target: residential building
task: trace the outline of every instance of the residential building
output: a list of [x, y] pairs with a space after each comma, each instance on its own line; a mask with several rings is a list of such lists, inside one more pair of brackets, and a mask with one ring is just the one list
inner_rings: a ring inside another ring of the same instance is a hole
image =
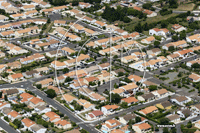
[[151, 126], [147, 123], [142, 123], [140, 124], [136, 124], [132, 125], [132, 128], [135, 132], [140, 133], [144, 133], [151, 132]]

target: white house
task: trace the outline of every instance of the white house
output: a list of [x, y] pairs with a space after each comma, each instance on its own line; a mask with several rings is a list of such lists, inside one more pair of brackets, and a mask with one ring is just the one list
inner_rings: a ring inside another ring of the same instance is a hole
[[153, 28], [155, 29], [150, 29], [149, 31], [149, 35], [151, 35], [162, 36], [167, 37], [168, 33], [169, 35], [169, 30], [165, 28], [163, 29]]
[[181, 106], [185, 106], [185, 104], [189, 102], [190, 100], [191, 102], [191, 98], [186, 96], [179, 96], [175, 98], [171, 98], [170, 100], [172, 100], [170, 101], [177, 104]]

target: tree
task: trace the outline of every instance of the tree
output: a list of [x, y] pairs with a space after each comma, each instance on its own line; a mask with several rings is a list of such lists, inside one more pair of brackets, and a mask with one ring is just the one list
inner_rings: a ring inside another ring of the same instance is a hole
[[124, 75], [124, 73], [122, 72], [118, 72], [118, 76], [120, 77]]
[[124, 22], [127, 23], [131, 22], [131, 19], [129, 17], [125, 16], [123, 19]]
[[186, 32], [184, 31], [183, 30], [180, 34], [180, 40], [182, 40], [186, 38]]
[[159, 41], [155, 41], [154, 44], [155, 47], [159, 47], [160, 43]]
[[41, 84], [37, 84], [36, 86], [39, 90], [40, 88], [41, 90], [42, 86]]
[[135, 119], [136, 123], [141, 122], [141, 117], [138, 117], [138, 115]]
[[69, 69], [68, 68], [64, 68], [63, 71], [63, 73], [65, 73], [69, 72]]
[[187, 124], [187, 128], [191, 128], [192, 126], [192, 122], [190, 120]]
[[127, 102], [123, 102], [120, 106], [123, 108], [128, 108], [128, 103]]
[[2, 93], [4, 92], [0, 91], [0, 98], [2, 98]]
[[101, 61], [104, 63], [107, 62], [107, 58], [103, 58]]
[[179, 39], [177, 35], [173, 35], [172, 38], [174, 41], [178, 41], [178, 39]]
[[73, 78], [67, 77], [66, 76], [65, 82], [69, 82], [73, 81]]
[[45, 13], [43, 12], [42, 11], [42, 16], [45, 17]]
[[49, 89], [45, 92], [47, 95], [47, 97], [53, 98], [57, 96], [57, 95], [55, 91], [56, 90], [50, 89]]
[[149, 88], [150, 92], [151, 91], [157, 90], [157, 86], [155, 85], [150, 85]]
[[171, 46], [167, 49], [171, 52], [173, 52], [175, 50], [174, 46]]
[[135, 27], [135, 31], [140, 32], [140, 34], [143, 30], [142, 25], [141, 27], [141, 23], [138, 23]]
[[168, 128], [166, 127], [163, 128], [163, 133], [169, 133]]
[[[111, 103], [115, 103], [118, 104], [121, 100], [121, 99], [120, 95], [116, 93], [114, 95], [112, 92], [111, 97]], [[109, 97], [110, 97], [110, 96], [109, 95]]]
[[161, 22], [161, 28], [166, 28], [168, 26], [168, 22], [164, 20], [162, 21]]
[[4, 100], [7, 101], [8, 101], [7, 95], [4, 95]]
[[171, 133], [177, 133], [177, 132], [176, 128], [172, 128], [171, 131]]
[[177, 76], [180, 77], [184, 76], [183, 75], [182, 71], [181, 73], [180, 71]]
[[168, 118], [161, 118], [160, 120], [160, 124], [163, 125], [168, 125], [170, 121]]
[[51, 21], [49, 17], [47, 20], [47, 23], [51, 23]]

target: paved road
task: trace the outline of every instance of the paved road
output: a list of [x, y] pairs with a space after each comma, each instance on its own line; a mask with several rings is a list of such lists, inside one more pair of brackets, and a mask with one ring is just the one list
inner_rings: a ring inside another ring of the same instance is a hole
[[0, 120], [0, 127], [2, 128], [9, 133], [18, 133], [15, 129], [10, 126], [1, 119]]

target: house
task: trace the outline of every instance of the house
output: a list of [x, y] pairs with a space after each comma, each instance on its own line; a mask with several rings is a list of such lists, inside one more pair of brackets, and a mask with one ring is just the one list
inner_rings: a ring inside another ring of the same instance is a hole
[[187, 62], [186, 65], [187, 66], [191, 68], [193, 64], [198, 63], [196, 64], [200, 64], [200, 58], [197, 58], [197, 59], [190, 61]]
[[90, 8], [91, 6], [91, 4], [83, 2], [79, 2], [79, 5], [78, 6], [82, 9], [86, 8]]
[[74, 100], [77, 101], [78, 99], [68, 94], [64, 94], [66, 95], [63, 95], [64, 100], [68, 103], [70, 103], [74, 101]]
[[142, 95], [137, 97], [138, 100], [141, 101], [149, 102], [155, 99], [155, 96], [151, 93], [146, 93], [148, 94], [144, 94]]
[[154, 55], [159, 55], [161, 53], [161, 49], [157, 48], [152, 48], [154, 49], [147, 50], [147, 55], [156, 54]]
[[40, 73], [39, 72], [35, 70], [30, 70], [32, 71], [29, 71], [22, 73], [25, 78], [39, 77], [40, 75]]
[[100, 68], [99, 67], [95, 65], [96, 66], [91, 66], [87, 68], [85, 68], [86, 73], [89, 75], [91, 75], [97, 72], [100, 72]]
[[41, 81], [36, 82], [36, 84], [41, 84], [42, 86], [42, 88], [47, 87], [50, 85], [53, 85], [53, 81], [54, 82], [52, 78], [47, 78], [49, 79], [45, 79]]
[[38, 11], [36, 10], [30, 10], [32, 11], [28, 11], [24, 14], [28, 17], [32, 17], [37, 15], [38, 13]]
[[19, 113], [15, 111], [12, 111], [6, 115], [8, 115], [8, 118], [12, 119], [10, 120], [13, 121], [16, 119], [20, 119], [22, 117]]
[[23, 73], [16, 73], [18, 74], [13, 74], [8, 76], [8, 80], [9, 78], [10, 82], [14, 82], [18, 81], [22, 80], [20, 81], [24, 80], [24, 78], [22, 74]]
[[112, 119], [108, 120], [106, 120], [105, 123], [102, 124], [101, 130], [104, 131], [109, 132], [121, 126], [121, 124], [118, 120]]
[[149, 31], [149, 35], [151, 35], [162, 36], [167, 37], [168, 33], [169, 35], [169, 30], [165, 28], [163, 29], [153, 28], [155, 29], [150, 29]]
[[154, 96], [156, 96], [158, 98], [164, 97], [168, 96], [169, 92], [165, 89], [160, 89], [158, 90], [157, 90], [150, 92], [154, 94]]
[[10, 108], [11, 106], [11, 104], [9, 103], [0, 101], [0, 109], [2, 110], [4, 108]]
[[173, 115], [169, 115], [165, 117], [167, 118], [171, 121], [170, 122], [176, 123], [180, 122], [180, 116], [177, 114], [171, 114]]
[[138, 100], [134, 97], [127, 97], [129, 98], [125, 98], [121, 99], [121, 103], [126, 102], [128, 105], [129, 106], [138, 102]]
[[31, 4], [29, 5], [25, 5], [20, 8], [25, 11], [26, 13], [26, 11], [30, 11], [35, 9], [35, 5]]
[[200, 112], [200, 104], [195, 104], [197, 105], [192, 105], [191, 108], [191, 110], [197, 113], [198, 115]]
[[132, 128], [135, 132], [140, 133], [146, 133], [151, 132], [151, 126], [147, 123], [139, 123], [141, 124], [136, 124], [132, 125]]
[[71, 84], [70, 83], [70, 88], [77, 90], [78, 89], [83, 88], [87, 88], [88, 87], [86, 83], [85, 84], [84, 79], [80, 78], [76, 80], [73, 80]]
[[64, 77], [70, 77], [75, 79], [87, 76], [87, 73], [82, 69], [79, 70], [71, 71], [65, 74], [64, 73]]
[[6, 67], [6, 66], [7, 65], [3, 64], [1, 65], [0, 66], [0, 72], [1, 74], [4, 70], [5, 72]]
[[129, 97], [130, 95], [130, 93], [121, 88], [117, 88], [119, 89], [115, 89], [110, 92], [114, 94], [115, 94], [115, 93], [120, 95], [122, 97]]
[[134, 40], [140, 37], [140, 34], [138, 32], [134, 32], [127, 35], [124, 35], [123, 38], [125, 39]]
[[193, 35], [192, 35], [188, 37], [186, 37], [186, 41], [190, 43], [199, 44], [200, 42], [200, 34], [195, 34]]
[[78, 130], [80, 129], [74, 129], [69, 131], [63, 132], [66, 133], [82, 133]]
[[129, 56], [125, 56], [121, 58], [121, 61], [124, 63], [129, 63], [134, 61], [138, 61], [139, 60], [136, 56], [132, 55], [127, 55]]
[[99, 66], [100, 70], [109, 70], [110, 66], [110, 63], [105, 63], [97, 65]]
[[25, 19], [27, 17], [23, 14], [17, 13], [18, 14], [14, 14], [10, 15], [10, 17], [16, 20], [21, 19]]
[[126, 91], [131, 92], [131, 90], [134, 94], [138, 89], [138, 86], [133, 82], [126, 85], [118, 87], [121, 88], [125, 90]]
[[14, 96], [18, 96], [16, 95], [19, 94], [19, 90], [17, 89], [7, 89], [5, 93], [8, 97]]
[[101, 118], [104, 114], [102, 111], [98, 110], [95, 110], [91, 112], [87, 114], [86, 113], [86, 118], [89, 120], [97, 119]]
[[45, 105], [45, 102], [41, 99], [37, 97], [33, 97], [32, 100], [31, 98], [28, 104], [30, 107], [35, 108], [36, 106], [40, 106]]
[[21, 101], [19, 102], [24, 103], [28, 104], [28, 103], [34, 96], [28, 93], [23, 93], [21, 94], [20, 95]]
[[110, 114], [116, 112], [114, 111], [120, 107], [116, 105], [106, 105], [102, 107], [101, 106], [101, 111], [105, 114]]
[[46, 105], [39, 105], [34, 107], [34, 111], [40, 115], [41, 114], [46, 113], [51, 111], [51, 108], [49, 107], [44, 106]]
[[95, 21], [94, 24], [95, 25], [100, 28], [106, 27], [108, 25], [106, 23], [99, 21]]
[[45, 60], [45, 56], [41, 54], [37, 53], [34, 54], [29, 56], [28, 56], [24, 58], [21, 58], [20, 61], [22, 64], [26, 64], [30, 63], [34, 61], [41, 61]]
[[192, 116], [193, 114], [191, 110], [186, 108], [187, 109], [182, 109], [178, 111], [177, 110], [177, 114], [182, 118], [186, 118], [185, 119]]
[[76, 52], [76, 51], [73, 50], [68, 47], [64, 47], [60, 50], [62, 50], [63, 54], [68, 55], [69, 55]]
[[188, 78], [193, 82], [199, 82], [200, 80], [200, 75], [193, 73], [191, 74], [190, 74]]
[[58, 61], [54, 61], [50, 63], [52, 64], [50, 66], [57, 70], [61, 70], [65, 68], [67, 68], [67, 67], [66, 63]]
[[136, 83], [138, 82], [142, 82], [146, 80], [145, 79], [139, 76], [135, 75], [132, 75], [128, 76], [128, 79]]
[[9, 18], [3, 15], [0, 15], [0, 22], [4, 22], [9, 20]]
[[67, 9], [68, 9], [68, 7], [64, 5], [62, 6], [53, 7], [54, 13], [61, 12]]
[[62, 57], [63, 55], [63, 54], [60, 50], [56, 51], [58, 50], [53, 50], [55, 51], [46, 52], [46, 56], [50, 57], [51, 58], [58, 57]]
[[184, 59], [188, 57], [193, 54], [193, 51], [190, 49], [185, 49], [183, 50], [174, 52], [174, 54], [179, 54], [179, 58], [182, 59]]
[[177, 104], [181, 106], [185, 106], [185, 103], [189, 103], [187, 102], [191, 101], [191, 98], [190, 98], [186, 96], [178, 96], [174, 98], [169, 99], [172, 100], [170, 101]]
[[54, 123], [56, 127], [66, 130], [72, 128], [72, 124], [66, 120], [60, 120]]
[[29, 131], [31, 127], [36, 124], [35, 122], [27, 118], [25, 118], [21, 120], [22, 124], [22, 126], [23, 124], [25, 129], [29, 129]]
[[168, 55], [167, 58], [168, 59], [172, 62], [176, 62], [180, 59], [179, 58], [180, 55], [176, 53], [174, 54]]
[[185, 40], [179, 40], [181, 41], [173, 42], [169, 43], [163, 46], [162, 45], [162, 49], [169, 50], [169, 47], [179, 48], [183, 48], [189, 46]]
[[139, 111], [139, 113], [143, 114], [144, 115], [145, 115], [158, 112], [158, 108], [155, 106], [148, 106], [150, 107], [146, 107], [146, 108]]
[[42, 114], [42, 119], [48, 122], [53, 122], [54, 123], [60, 120], [60, 116], [58, 115], [54, 112], [49, 112], [45, 113], [43, 116]]
[[118, 34], [124, 36], [122, 35], [127, 35], [128, 33], [128, 32], [121, 29], [116, 29], [114, 32]]
[[66, 21], [64, 20], [54, 20], [54, 25], [57, 26], [66, 26]]
[[168, 101], [165, 101], [163, 102], [155, 105], [158, 106], [156, 107], [167, 110], [171, 109], [172, 105], [173, 104]]
[[[195, 127], [199, 129], [200, 129], [200, 121], [199, 121], [195, 122], [194, 128]], [[195, 133], [200, 133], [198, 132], [197, 132], [198, 131], [198, 129], [196, 132], [194, 132]]]
[[37, 133], [46, 133], [47, 129], [45, 128], [41, 125], [36, 124], [32, 126], [31, 125], [30, 129], [32, 132]]
[[49, 68], [47, 67], [43, 67], [39, 68], [33, 69], [39, 72], [40, 74], [44, 74], [42, 73], [47, 74], [49, 72]]
[[184, 31], [188, 30], [184, 27], [178, 24], [174, 24], [173, 26], [172, 24], [172, 30], [174, 30], [176, 32], [180, 32], [186, 30]]
[[150, 10], [145, 9], [143, 12], [143, 13], [147, 14], [147, 17], [153, 17], [157, 16], [157, 13]]
[[92, 104], [88, 101], [83, 99], [79, 99], [77, 102], [77, 105], [78, 103], [81, 107], [82, 105], [84, 109], [87, 110], [93, 109], [95, 106], [96, 105]]
[[9, 31], [5, 31], [0, 33], [0, 36], [5, 37], [14, 37], [15, 35], [14, 31], [10, 30]]
[[99, 79], [96, 77], [90, 76], [92, 77], [85, 77], [83, 82], [87, 84], [88, 85], [90, 85], [91, 81], [92, 82], [96, 84], [98, 84]]
[[130, 120], [135, 120], [136, 117], [138, 117], [134, 114], [130, 113], [123, 116], [120, 116], [119, 118], [119, 122], [125, 125], [127, 125]]
[[154, 42], [155, 41], [155, 37], [153, 36], [151, 36], [147, 38], [141, 40], [141, 43], [150, 44]]
[[125, 74], [127, 72], [122, 68], [115, 70], [111, 72], [113, 75], [118, 76], [120, 72], [121, 73]]
[[8, 113], [12, 112], [12, 109], [9, 107], [4, 107], [3, 109], [2, 107], [1, 113], [6, 116], [7, 116]]

